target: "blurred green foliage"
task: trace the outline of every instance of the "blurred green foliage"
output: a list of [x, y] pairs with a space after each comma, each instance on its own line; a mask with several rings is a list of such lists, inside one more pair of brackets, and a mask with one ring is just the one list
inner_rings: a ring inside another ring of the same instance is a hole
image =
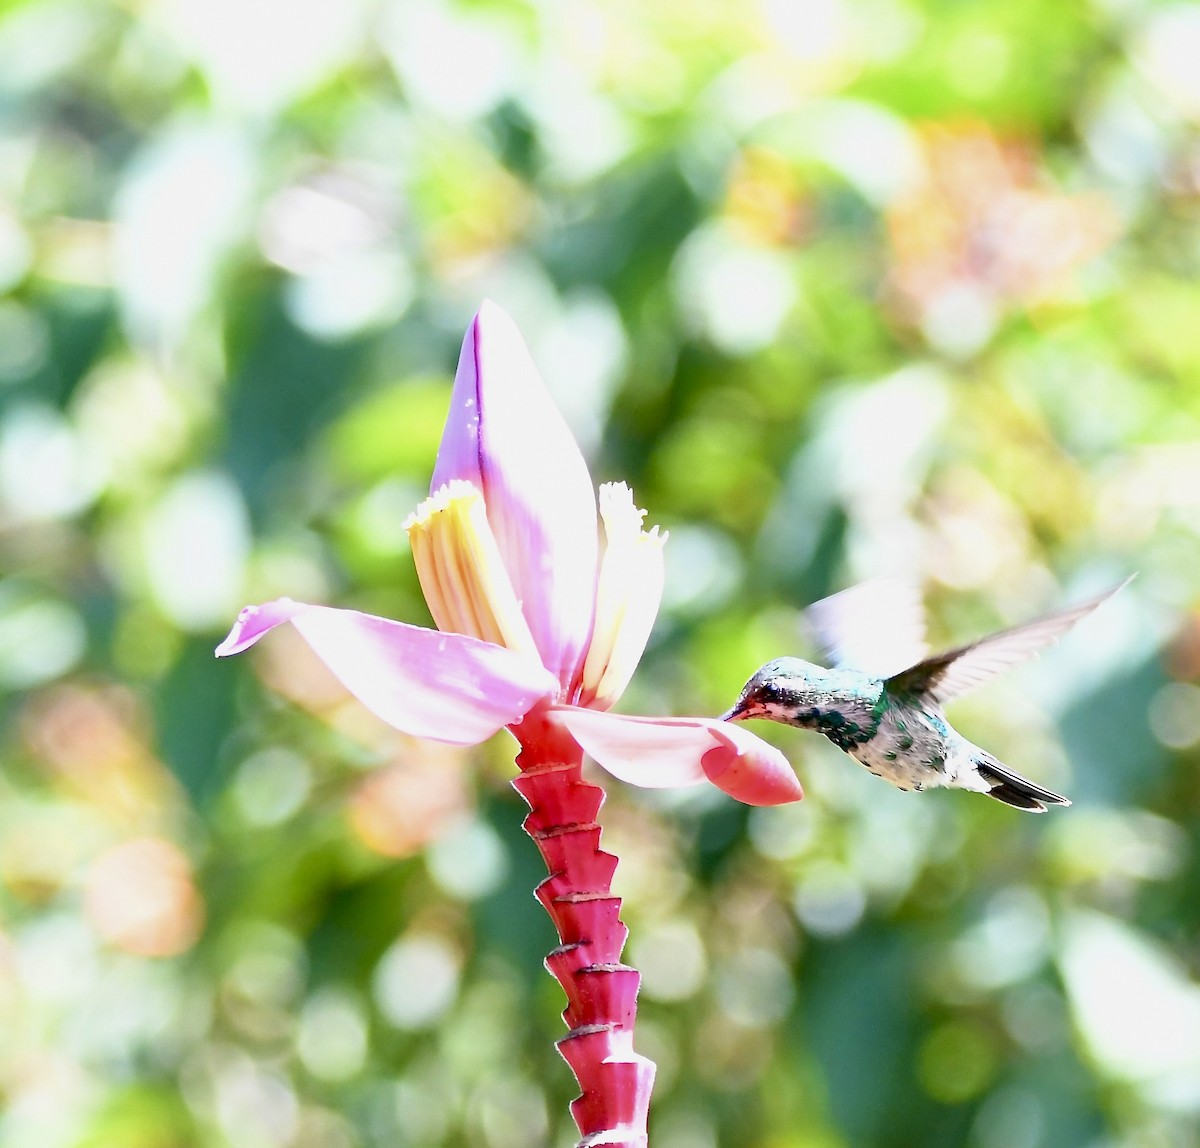
[[611, 785], [605, 825], [644, 986], [638, 1047], [661, 1066], [651, 1127], [654, 1148], [1184, 1148], [1200, 1138], [1200, 385], [1200, 4], [897, 0], [590, 0], [299, 0], [17, 0], [0, 8], [0, 669], [6, 729], [0, 748], [0, 1144], [4, 1148], [517, 1148], [571, 1142], [569, 1072], [553, 1050], [560, 991], [539, 966], [555, 938], [530, 893], [541, 874], [513, 791], [510, 743], [466, 754], [401, 738], [371, 720], [285, 633], [233, 664], [210, 655], [241, 604], [284, 594], [426, 621], [401, 524], [428, 483], [461, 333], [484, 295], [513, 312], [601, 480], [624, 477], [670, 536], [665, 610], [626, 704], [631, 713], [716, 713], [766, 658], [804, 648], [797, 612], [810, 599], [877, 572], [908, 573], [926, 584], [936, 639], [963, 641], [1141, 571], [1134, 585], [1047, 657], [956, 707], [955, 722], [1018, 769], [1076, 797], [1074, 808], [1033, 819], [965, 793], [899, 794], [813, 739], [776, 730], [809, 791], [800, 806], [749, 812], [714, 791], [652, 794]]

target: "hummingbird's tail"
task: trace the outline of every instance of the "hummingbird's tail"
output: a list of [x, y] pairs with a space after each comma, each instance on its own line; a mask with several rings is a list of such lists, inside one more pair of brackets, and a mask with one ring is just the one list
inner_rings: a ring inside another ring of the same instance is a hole
[[988, 795], [1015, 808], [1037, 813], [1047, 812], [1047, 804], [1069, 806], [1072, 802], [1067, 798], [1039, 786], [1017, 774], [986, 752], [981, 750], [976, 752], [975, 761], [976, 771], [988, 787]]

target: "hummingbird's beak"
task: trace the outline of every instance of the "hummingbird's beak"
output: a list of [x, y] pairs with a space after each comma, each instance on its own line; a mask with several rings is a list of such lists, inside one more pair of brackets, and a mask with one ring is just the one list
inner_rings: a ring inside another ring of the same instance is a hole
[[737, 720], [745, 714], [746, 710], [744, 699], [740, 699], [736, 704], [718, 718], [718, 720], [727, 721]]

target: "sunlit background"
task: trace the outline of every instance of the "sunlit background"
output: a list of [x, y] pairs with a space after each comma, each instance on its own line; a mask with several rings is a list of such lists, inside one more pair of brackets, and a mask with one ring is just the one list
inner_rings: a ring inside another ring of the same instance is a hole
[[1038, 819], [964, 793], [900, 794], [814, 738], [774, 730], [809, 792], [800, 806], [751, 813], [712, 790], [649, 794], [611, 785], [605, 823], [643, 984], [639, 1049], [658, 1061], [653, 1148], [1189, 1148], [1200, 1114], [1200, 4], [1133, 0], [463, 0], [24, 0], [0, 9], [0, 750], [0, 1147], [15, 1148], [560, 1148], [572, 1142], [570, 1073], [554, 1051], [561, 991], [539, 965], [555, 938], [530, 892], [541, 873], [511, 780], [510, 741], [465, 753], [395, 735], [352, 702], [288, 632], [232, 663], [211, 654], [241, 604], [283, 594], [425, 621], [401, 523], [426, 489], [462, 331], [485, 295], [513, 313], [600, 479], [625, 478], [670, 536], [665, 610], [624, 708], [641, 713], [718, 713], [761, 661], [805, 647], [799, 608], [850, 581], [889, 571], [923, 581], [938, 642], [965, 641], [1140, 574], [1134, 584], [1040, 661], [955, 706], [962, 731], [1077, 804]]

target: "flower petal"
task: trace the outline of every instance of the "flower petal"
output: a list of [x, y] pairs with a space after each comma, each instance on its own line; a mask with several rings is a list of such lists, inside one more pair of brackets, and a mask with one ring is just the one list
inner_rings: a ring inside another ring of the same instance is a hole
[[290, 621], [345, 687], [382, 720], [408, 734], [461, 745], [475, 744], [520, 718], [540, 700], [557, 693], [557, 680], [532, 659], [478, 639], [430, 630], [354, 611], [302, 604], [282, 599], [265, 605], [246, 608], [216, 654], [223, 656], [243, 651], [276, 625]]
[[279, 625], [291, 620], [293, 616], [306, 607], [285, 597], [262, 605], [254, 605], [243, 608], [230, 632], [214, 652], [217, 657], [224, 657], [242, 652], [255, 644], [262, 635]]
[[697, 719], [703, 722], [715, 739], [722, 743], [721, 748], [705, 755], [702, 763], [706, 774], [713, 784], [738, 800], [751, 805], [777, 805], [800, 800], [803, 796], [802, 786], [784, 754], [743, 727], [717, 719]]
[[572, 435], [550, 397], [511, 318], [495, 304], [485, 301], [465, 337], [444, 432], [430, 492], [460, 478], [483, 490], [489, 522], [545, 666], [555, 674], [565, 689], [570, 686], [584, 655], [591, 631], [595, 595], [598, 546], [595, 498], [587, 468]]
[[606, 541], [599, 571], [594, 627], [582, 673], [580, 703], [590, 708], [607, 709], [620, 698], [643, 654], [661, 603], [665, 577], [663, 549], [667, 534], [659, 535], [657, 525], [648, 532], [641, 527], [646, 512], [635, 507], [632, 492], [624, 483], [605, 483], [599, 489], [599, 503]]
[[618, 779], [647, 789], [693, 784], [706, 778], [738, 800], [755, 805], [780, 804], [801, 799], [803, 791], [784, 755], [745, 729], [715, 719], [634, 717], [565, 706], [552, 706], [548, 716], [563, 726], [598, 764]]

